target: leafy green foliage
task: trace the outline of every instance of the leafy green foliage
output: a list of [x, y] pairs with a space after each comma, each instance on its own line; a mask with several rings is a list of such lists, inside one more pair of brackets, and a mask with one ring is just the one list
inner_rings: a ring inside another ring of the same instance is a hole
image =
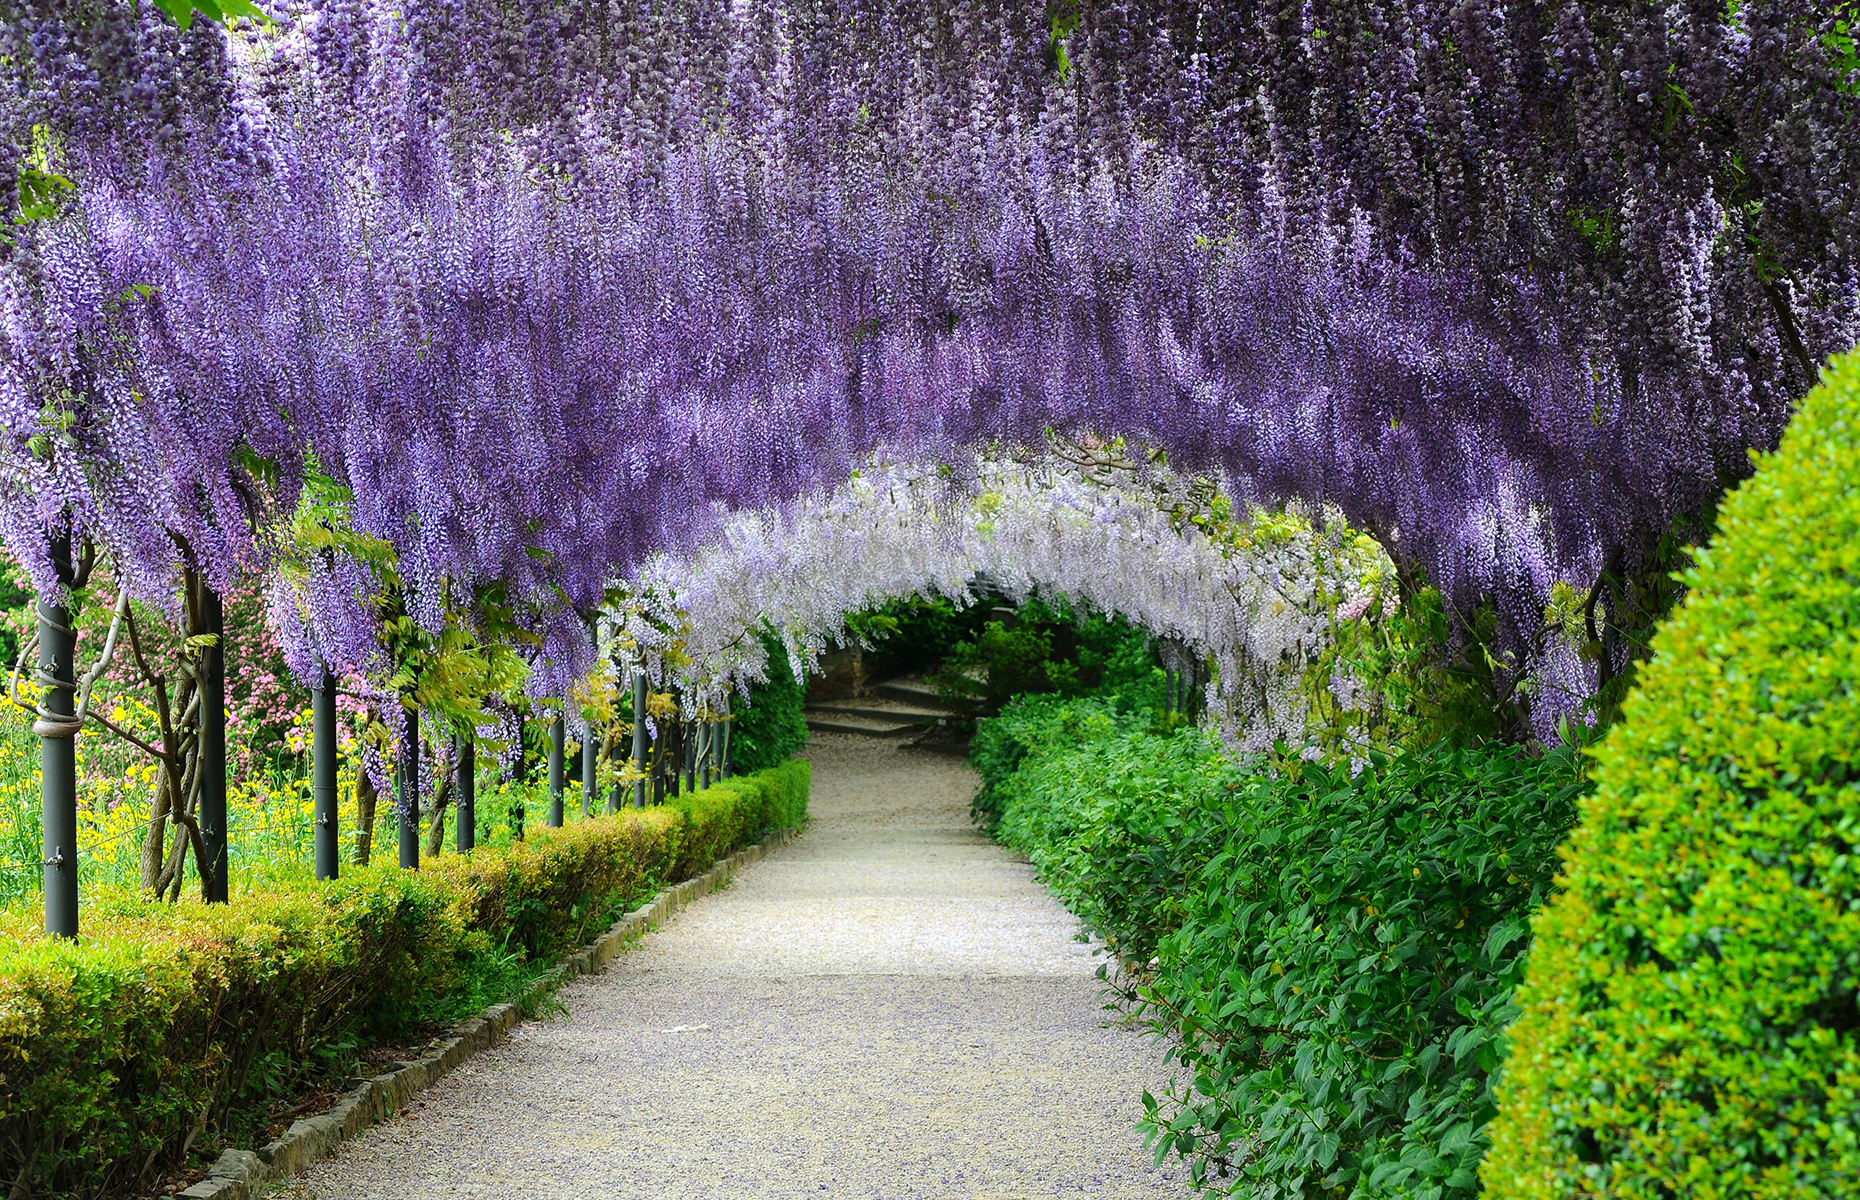
[[975, 604], [960, 608], [943, 597], [914, 597], [897, 600], [848, 621], [853, 633], [865, 636], [875, 653], [884, 655], [901, 671], [929, 670], [939, 665], [958, 643], [975, 636], [989, 618], [989, 607]]
[[0, 1174], [21, 1194], [99, 1196], [141, 1187], [150, 1169], [175, 1160], [190, 1141], [197, 1152], [234, 1141], [269, 1099], [317, 1070], [343, 1070], [360, 1039], [393, 1039], [413, 1023], [455, 1018], [512, 995], [562, 950], [589, 940], [620, 910], [768, 830], [805, 819], [808, 765], [797, 761], [765, 774], [734, 778], [675, 805], [582, 821], [514, 845], [427, 860], [417, 873], [386, 865], [350, 870], [332, 884], [285, 878], [233, 905], [165, 904], [125, 892], [94, 894], [83, 940], [48, 939], [34, 910], [0, 909]]
[[970, 762], [982, 780], [971, 807], [973, 820], [986, 831], [994, 832], [1001, 819], [1005, 801], [1004, 790], [1029, 755], [1047, 756], [1082, 745], [1087, 736], [1085, 719], [1099, 717], [1103, 722], [1092, 730], [1102, 734], [1114, 726], [1115, 708], [1093, 700], [1068, 701], [1058, 696], [1022, 696], [1009, 703], [997, 716], [978, 721], [969, 752]]
[[1181, 924], [1192, 878], [1222, 844], [1217, 800], [1237, 774], [1208, 739], [1192, 729], [1161, 736], [1145, 731], [1098, 700], [1051, 704], [1038, 725], [1028, 722], [1028, 749], [1019, 768], [996, 789], [1003, 815], [996, 836], [1004, 844], [1027, 855], [1043, 881], [1123, 961], [1148, 962], [1161, 938]]
[[156, 7], [170, 17], [183, 31], [189, 28], [196, 13], [209, 20], [229, 24], [240, 18], [247, 18], [268, 23], [272, 19], [248, 0], [154, 0]]
[[1541, 913], [1490, 1151], [1480, 1175], [1493, 1197], [1818, 1197], [1855, 1194], [1860, 1165], [1860, 860], [1853, 854], [1860, 822], [1855, 746], [1860, 727], [1860, 356], [1835, 359], [1773, 453], [1719, 509], [1719, 533], [1686, 575], [1687, 601], [1654, 638], [1654, 655], [1597, 758], [1598, 787], [1566, 852], [1566, 890]]
[[29, 621], [36, 619], [33, 608], [34, 595], [22, 585], [18, 564], [0, 547], [0, 661], [9, 670], [18, 659], [20, 642], [19, 631], [26, 629]]
[[748, 772], [770, 768], [786, 761], [807, 742], [808, 732], [804, 714], [805, 688], [795, 678], [785, 651], [771, 634], [764, 637], [769, 656], [768, 680], [751, 688], [747, 702], [737, 701], [732, 709], [729, 754], [732, 770]]
[[1102, 656], [1096, 692], [1080, 695], [1058, 693], [1024, 694], [1014, 697], [994, 716], [978, 720], [970, 745], [970, 761], [983, 780], [970, 809], [973, 820], [986, 831], [994, 831], [1002, 818], [1006, 787], [1027, 756], [1046, 757], [1078, 746], [1117, 727], [1165, 732], [1184, 721], [1163, 712], [1163, 679], [1145, 636], [1131, 636], [1107, 622], [1116, 637], [1110, 654]]
[[42, 220], [56, 216], [66, 195], [76, 190], [72, 181], [62, 175], [28, 166], [20, 168], [17, 182], [19, 205], [18, 221]]
[[[496, 722], [484, 707], [489, 697], [518, 695], [529, 670], [524, 651], [539, 645], [539, 638], [520, 623], [502, 583], [482, 584], [469, 591], [448, 589], [443, 626], [435, 633], [409, 613], [398, 557], [388, 541], [354, 528], [352, 490], [329, 476], [312, 459], [303, 470], [304, 480], [295, 509], [274, 533], [278, 568], [302, 595], [313, 573], [339, 557], [365, 567], [376, 590], [370, 601], [378, 620], [377, 636], [390, 671], [383, 683], [410, 709], [435, 713], [460, 733]], [[276, 466], [248, 453], [246, 468], [261, 477], [276, 470]]]
[[1147, 1097], [1146, 1126], [1160, 1157], [1184, 1155], [1203, 1186], [1246, 1196], [1470, 1197], [1493, 1106], [1492, 1085], [1528, 940], [1527, 918], [1553, 887], [1557, 844], [1574, 822], [1584, 783], [1577, 751], [1565, 747], [1534, 759], [1517, 750], [1452, 748], [1374, 757], [1360, 775], [1295, 761], [1237, 767], [1197, 730], [1157, 731], [1105, 700], [1043, 697], [1021, 699], [979, 730], [974, 754], [1005, 843], [1027, 854], [1044, 880], [1127, 966], [1120, 985], [1168, 1045], [1185, 1078], [1163, 1098]]
[[1149, 1098], [1147, 1123], [1159, 1150], [1192, 1156], [1196, 1178], [1239, 1194], [1441, 1198], [1473, 1196], [1484, 1128], [1494, 1112], [1492, 1085], [1528, 943], [1527, 918], [1552, 890], [1558, 844], [1574, 822], [1583, 782], [1576, 751], [1562, 747], [1537, 760], [1510, 749], [1441, 749], [1373, 759], [1356, 778], [1315, 764], [1293, 764], [1229, 783], [1219, 818], [1224, 843], [1191, 878], [1182, 927], [1159, 943], [1156, 977], [1141, 992], [1146, 1011], [1189, 1079], [1162, 1103]]
[[1155, 657], [1147, 634], [1123, 618], [1076, 610], [1063, 601], [1032, 598], [1021, 606], [1013, 623], [989, 619], [971, 636], [954, 644], [932, 682], [949, 699], [994, 715], [1013, 697], [1035, 692], [1075, 696], [1098, 692], [1134, 694], [1144, 688], [1143, 699], [1160, 706], [1161, 687], [1156, 680]]

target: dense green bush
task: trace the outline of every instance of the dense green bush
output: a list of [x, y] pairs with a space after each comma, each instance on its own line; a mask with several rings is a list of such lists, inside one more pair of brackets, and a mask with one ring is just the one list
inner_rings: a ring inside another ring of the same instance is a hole
[[333, 884], [283, 883], [233, 905], [164, 904], [124, 895], [96, 897], [86, 910], [87, 934], [75, 942], [42, 937], [38, 914], [20, 909], [0, 913], [0, 1173], [15, 1194], [95, 1196], [139, 1188], [190, 1144], [198, 1148], [228, 1137], [243, 1109], [312, 1068], [332, 1044], [394, 1033], [438, 1008], [471, 958], [513, 946], [542, 957], [587, 940], [616, 911], [770, 829], [804, 820], [810, 771], [803, 761], [761, 775], [735, 778], [672, 805], [577, 823], [511, 846], [431, 859], [417, 873], [386, 866], [351, 870]]
[[1028, 754], [1044, 757], [1079, 746], [1120, 726], [1122, 716], [1114, 702], [1093, 698], [1070, 698], [1054, 695], [1021, 696], [1008, 704], [997, 716], [978, 720], [968, 755], [982, 781], [972, 805], [972, 815], [983, 830], [992, 832], [1001, 820], [1005, 789]]
[[734, 701], [729, 748], [730, 765], [735, 771], [748, 773], [772, 767], [786, 761], [807, 742], [809, 732], [804, 714], [805, 686], [794, 677], [786, 652], [773, 635], [763, 638], [769, 655], [768, 680], [753, 687], [747, 700]]
[[1144, 731], [1099, 700], [1026, 705], [1016, 714], [1027, 737], [1022, 761], [994, 792], [1003, 812], [997, 836], [1004, 844], [1027, 855], [1045, 884], [1122, 959], [1148, 962], [1160, 938], [1180, 924], [1191, 878], [1222, 843], [1219, 801], [1239, 776], [1208, 739], [1191, 729], [1160, 737]]
[[1032, 597], [1018, 608], [1014, 621], [987, 620], [970, 636], [951, 645], [941, 669], [930, 678], [947, 700], [975, 708], [982, 714], [995, 714], [1016, 697], [1033, 694], [1121, 696], [1126, 707], [1161, 707], [1163, 691], [1161, 674], [1149, 635], [1125, 619], [1076, 608], [1062, 600]]
[[1823, 385], [1806, 399], [1778, 449], [1719, 510], [1720, 532], [1687, 575], [1688, 599], [1654, 641], [1655, 654], [1598, 757], [1598, 788], [1566, 853], [1566, 891], [1542, 912], [1483, 1180], [1493, 1197], [1824, 1197], [1860, 1195], [1860, 832], [1860, 357], [1832, 363]]
[[1189, 882], [1181, 928], [1161, 941], [1156, 977], [1144, 992], [1146, 1010], [1189, 1078], [1148, 1120], [1162, 1145], [1194, 1158], [1197, 1175], [1212, 1172], [1238, 1194], [1437, 1198], [1472, 1195], [1485, 1126], [1493, 1114], [1492, 1084], [1528, 940], [1527, 920], [1553, 887], [1557, 846], [1574, 822], [1583, 782], [1576, 753], [1564, 747], [1535, 760], [1511, 749], [1441, 749], [1372, 760], [1356, 777], [1301, 763], [1230, 784], [1221, 816], [1224, 843]]
[[968, 756], [983, 781], [972, 804], [972, 816], [983, 830], [992, 832], [1000, 822], [1004, 800], [1002, 789], [1028, 754], [1051, 755], [1065, 748], [1076, 747], [1114, 728], [1163, 732], [1182, 726], [1186, 719], [1162, 712], [1162, 671], [1155, 667], [1147, 642], [1124, 643], [1130, 654], [1118, 656], [1102, 674], [1098, 688], [1085, 694], [1021, 694], [1008, 701], [995, 716], [977, 720]]
[[1243, 769], [1224, 760], [1216, 744], [1193, 729], [1158, 735], [1104, 701], [1027, 698], [980, 728], [975, 753], [1000, 814], [998, 837], [1027, 854], [1046, 883], [1133, 968], [1128, 994], [1169, 1044], [1186, 1077], [1145, 1119], [1161, 1154], [1181, 1153], [1207, 1186], [1251, 1196], [1470, 1197], [1492, 1107], [1492, 1078], [1528, 938], [1526, 920], [1553, 885], [1556, 845], [1573, 823], [1583, 782], [1576, 753], [1565, 748], [1535, 759], [1510, 749], [1439, 749], [1375, 760], [1357, 777], [1294, 761]]
[[848, 620], [849, 629], [867, 639], [875, 655], [881, 656], [892, 669], [902, 672], [931, 670], [940, 665], [958, 643], [973, 638], [991, 617], [991, 605], [971, 604], [958, 608], [951, 600], [938, 596], [897, 599]]

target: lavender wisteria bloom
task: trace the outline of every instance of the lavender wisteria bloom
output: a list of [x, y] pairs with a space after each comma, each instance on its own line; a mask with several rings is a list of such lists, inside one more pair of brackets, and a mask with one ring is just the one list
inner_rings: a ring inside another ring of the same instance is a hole
[[[43, 530], [66, 525], [108, 543], [137, 587], [157, 593], [185, 557], [216, 579], [265, 566], [264, 525], [310, 460], [354, 489], [357, 525], [394, 543], [420, 619], [437, 624], [444, 589], [499, 581], [549, 625], [551, 663], [586, 661], [586, 620], [606, 584], [662, 549], [694, 546], [731, 509], [757, 509], [833, 485], [876, 446], [927, 462], [985, 440], [1038, 446], [1048, 429], [1136, 435], [1187, 469], [1218, 468], [1246, 497], [1332, 503], [1462, 607], [1491, 596], [1515, 639], [1537, 625], [1557, 579], [1583, 584], [1746, 471], [1745, 448], [1771, 444], [1823, 355], [1860, 337], [1860, 99], [1836, 1], [1673, 5], [1336, 0], [1291, 7], [1225, 2], [871, 4], [433, 0], [286, 0], [271, 26], [173, 28], [151, 8], [106, 0], [11, 0], [0, 8], [4, 212], [18, 218], [0, 262], [0, 528], [38, 580], [51, 582]], [[332, 587], [314, 627], [362, 639], [370, 614]]]
[[1394, 600], [1392, 566], [1373, 541], [1351, 531], [1291, 514], [1258, 513], [1218, 539], [1193, 519], [1219, 497], [1168, 472], [1089, 471], [1064, 458], [967, 460], [962, 469], [881, 462], [858, 471], [845, 485], [774, 511], [732, 513], [717, 535], [686, 556], [657, 555], [620, 590], [623, 599], [604, 614], [610, 659], [678, 689], [694, 712], [732, 688], [766, 678], [766, 650], [757, 633], [766, 626], [780, 635], [798, 675], [847, 632], [847, 618], [892, 600], [934, 594], [968, 603], [970, 582], [981, 574], [1011, 597], [1064, 596], [1178, 642], [1213, 668], [1207, 694], [1209, 719], [1242, 753], [1307, 739], [1308, 673], [1329, 645], [1340, 619], [1361, 619], [1373, 604]]

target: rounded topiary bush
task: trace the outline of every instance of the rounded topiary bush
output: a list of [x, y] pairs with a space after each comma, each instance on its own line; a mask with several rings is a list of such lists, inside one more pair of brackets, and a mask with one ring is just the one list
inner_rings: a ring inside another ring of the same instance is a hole
[[1688, 600], [1656, 637], [1656, 655], [1598, 755], [1598, 785], [1565, 852], [1565, 891], [1541, 912], [1481, 1179], [1488, 1197], [1824, 1197], [1860, 1195], [1860, 1014], [1855, 1005], [1860, 976], [1860, 356], [1831, 363], [1822, 385], [1804, 401], [1779, 450], [1721, 508], [1719, 533], [1690, 574]]

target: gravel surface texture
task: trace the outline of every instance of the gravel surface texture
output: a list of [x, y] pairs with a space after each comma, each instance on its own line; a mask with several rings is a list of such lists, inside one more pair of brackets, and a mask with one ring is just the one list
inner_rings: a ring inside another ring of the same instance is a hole
[[1092, 946], [1075, 940], [1076, 922], [1008, 855], [973, 832], [966, 811], [976, 777], [956, 759], [853, 736], [817, 734], [805, 755], [815, 764], [810, 827], [800, 839], [688, 908], [599, 975], [577, 979], [560, 992], [567, 1016], [520, 1025], [509, 1041], [465, 1064], [398, 1118], [371, 1130], [304, 1175], [298, 1190], [323, 1198], [478, 1196], [559, 1197], [1187, 1197], [1181, 1166], [1154, 1167], [1135, 1129], [1144, 1088], [1158, 1089], [1168, 1076], [1148, 1036], [1105, 1022]]

